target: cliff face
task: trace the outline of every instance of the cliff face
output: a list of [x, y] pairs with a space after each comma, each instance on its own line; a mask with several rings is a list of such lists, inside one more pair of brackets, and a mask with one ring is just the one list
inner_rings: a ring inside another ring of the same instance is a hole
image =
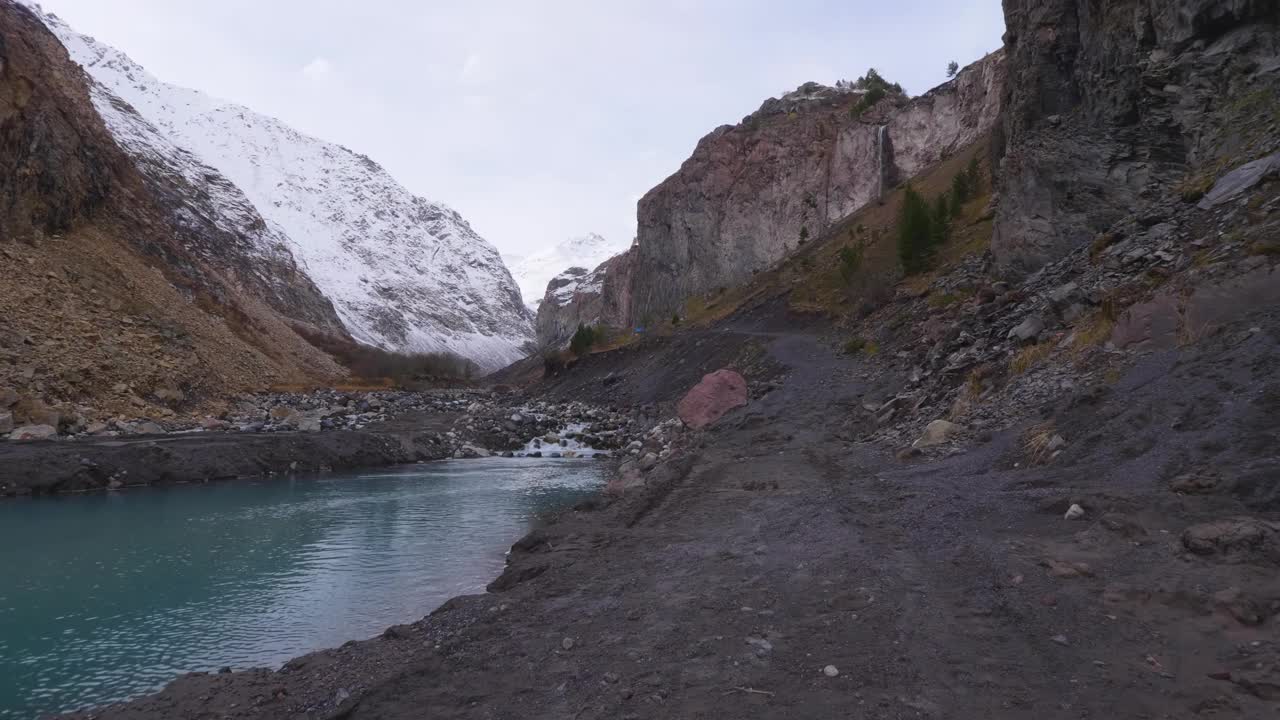
[[250, 205], [237, 219], [210, 213], [200, 189], [162, 164], [143, 168], [118, 146], [92, 101], [93, 85], [35, 14], [10, 0], [0, 0], [0, 264], [5, 270], [0, 287], [0, 385], [54, 400], [98, 401], [128, 407], [160, 390], [212, 395], [278, 382], [335, 377], [341, 372], [334, 362], [295, 334], [289, 325], [299, 323], [340, 331], [334, 311], [285, 252], [272, 256], [244, 246], [227, 224], [262, 225]]
[[1004, 62], [1003, 53], [995, 53], [964, 69], [956, 79], [907, 102], [891, 96], [856, 118], [851, 111], [861, 95], [829, 89], [796, 93], [769, 102], [739, 125], [721, 127], [702, 139], [680, 170], [643, 197], [638, 206], [638, 235], [627, 315], [634, 322], [663, 317], [682, 307], [687, 297], [744, 282], [810, 238], [815, 239], [837, 221], [880, 196], [885, 189], [990, 131], [999, 114]]
[[1214, 172], [1252, 158], [1277, 130], [1280, 77], [1280, 4], [1273, 0], [1169, 0], [1157, 3], [1131, 0], [1101, 4], [1087, 0], [1004, 0], [1009, 76], [1003, 96], [1004, 155], [998, 172], [1000, 197], [993, 251], [998, 262], [1013, 273], [1030, 271], [1083, 243], [1137, 207], [1194, 198]]
[[626, 310], [630, 297], [632, 254], [622, 253], [607, 260], [592, 270], [580, 267], [572, 267], [551, 280], [540, 303], [537, 318], [537, 335], [540, 348], [555, 348], [566, 345], [579, 325], [602, 325], [615, 328], [627, 326]]

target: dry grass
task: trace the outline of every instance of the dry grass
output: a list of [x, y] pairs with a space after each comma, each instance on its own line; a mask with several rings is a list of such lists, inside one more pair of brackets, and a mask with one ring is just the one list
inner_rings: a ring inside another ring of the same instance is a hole
[[1010, 374], [1015, 375], [1022, 375], [1045, 361], [1052, 353], [1054, 345], [1050, 341], [1025, 347], [1016, 354], [1010, 364]]
[[1105, 311], [1100, 310], [1085, 321], [1077, 326], [1072, 343], [1073, 350], [1082, 351], [1105, 344], [1110, 338], [1115, 326], [1115, 318]]
[[1052, 448], [1053, 440], [1057, 436], [1056, 427], [1052, 420], [1032, 427], [1025, 432], [1022, 439], [1022, 449], [1030, 464], [1037, 465], [1044, 464], [1050, 460], [1053, 452]]

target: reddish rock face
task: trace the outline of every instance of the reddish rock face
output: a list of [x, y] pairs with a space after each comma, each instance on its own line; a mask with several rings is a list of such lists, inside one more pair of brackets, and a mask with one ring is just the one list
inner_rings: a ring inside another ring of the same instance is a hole
[[748, 398], [746, 381], [738, 372], [727, 369], [722, 369], [705, 376], [699, 384], [689, 391], [679, 403], [677, 409], [680, 419], [690, 428], [701, 429], [715, 422], [731, 409], [747, 404]]

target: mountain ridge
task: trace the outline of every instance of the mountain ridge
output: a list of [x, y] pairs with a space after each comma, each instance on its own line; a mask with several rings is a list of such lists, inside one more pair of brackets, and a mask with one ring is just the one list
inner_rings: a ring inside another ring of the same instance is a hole
[[[212, 98], [200, 92], [160, 81], [119, 50], [77, 32], [30, 0], [19, 0], [44, 22], [95, 82], [94, 103], [125, 150], [145, 163], [162, 158], [184, 168], [184, 176], [205, 175], [198, 166], [210, 166], [238, 190], [266, 222], [249, 234], [262, 251], [277, 254], [286, 249], [332, 304], [347, 333], [363, 343], [400, 352], [449, 351], [474, 360], [484, 369], [494, 369], [523, 356], [532, 337], [532, 320], [498, 251], [473, 230], [456, 210], [412, 194], [369, 157], [298, 131], [280, 121], [237, 104]], [[212, 204], [236, 206], [235, 192], [213, 193]]]

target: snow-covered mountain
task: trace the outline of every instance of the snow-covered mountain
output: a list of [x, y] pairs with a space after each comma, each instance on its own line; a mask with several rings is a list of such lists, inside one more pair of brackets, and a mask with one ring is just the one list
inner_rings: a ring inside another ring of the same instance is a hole
[[144, 169], [158, 164], [174, 170], [205, 192], [204, 203], [241, 237], [251, 237], [265, 255], [291, 251], [303, 270], [330, 301], [348, 332], [361, 342], [397, 351], [448, 350], [472, 359], [485, 369], [498, 368], [524, 356], [533, 334], [531, 313], [522, 305], [519, 289], [496, 249], [475, 232], [455, 210], [413, 195], [370, 158], [296, 131], [277, 120], [238, 105], [160, 81], [120, 51], [74, 31], [56, 16], [43, 13], [32, 0], [19, 0], [34, 10], [97, 84], [92, 101], [118, 142]]
[[551, 280], [571, 267], [594, 268], [613, 256], [626, 250], [628, 245], [616, 241], [612, 242], [595, 233], [569, 239], [551, 248], [529, 256], [507, 256], [507, 260], [527, 306], [534, 311], [541, 302]]

